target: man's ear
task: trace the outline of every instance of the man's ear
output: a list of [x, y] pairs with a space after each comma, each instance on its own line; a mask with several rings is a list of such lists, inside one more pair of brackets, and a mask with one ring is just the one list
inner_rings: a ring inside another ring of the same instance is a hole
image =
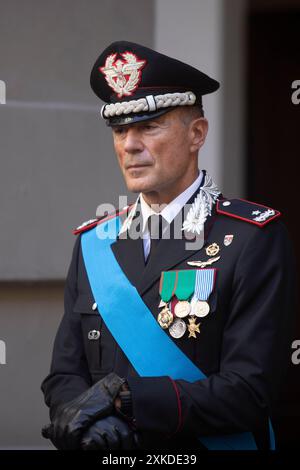
[[191, 153], [198, 152], [205, 142], [206, 137], [208, 130], [208, 122], [206, 118], [202, 117], [196, 119], [191, 122], [190, 127], [191, 146], [190, 147]]

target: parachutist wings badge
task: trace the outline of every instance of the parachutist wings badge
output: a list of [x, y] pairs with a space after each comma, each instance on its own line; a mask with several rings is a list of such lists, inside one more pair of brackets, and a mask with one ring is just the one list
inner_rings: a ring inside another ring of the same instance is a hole
[[125, 52], [121, 54], [124, 60], [119, 59], [115, 61], [117, 53], [112, 54], [107, 57], [104, 66], [98, 68], [103, 73], [108, 84], [117, 94], [120, 99], [123, 96], [131, 96], [136, 89], [141, 79], [141, 69], [146, 65], [146, 60], [141, 60], [134, 54], [129, 52]]

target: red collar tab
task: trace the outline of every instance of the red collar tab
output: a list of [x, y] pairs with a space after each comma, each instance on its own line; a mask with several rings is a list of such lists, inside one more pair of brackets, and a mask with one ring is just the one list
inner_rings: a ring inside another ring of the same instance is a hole
[[269, 207], [257, 203], [242, 199], [223, 199], [217, 201], [216, 210], [218, 214], [221, 214], [247, 222], [258, 226], [263, 227], [270, 222], [280, 217], [281, 213], [278, 211]]

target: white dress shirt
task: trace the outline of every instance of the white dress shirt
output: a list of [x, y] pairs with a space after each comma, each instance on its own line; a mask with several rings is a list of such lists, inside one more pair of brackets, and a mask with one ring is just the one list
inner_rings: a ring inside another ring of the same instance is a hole
[[[174, 199], [159, 212], [166, 221], [170, 224], [177, 215], [182, 209], [187, 202], [196, 191], [202, 182], [203, 174], [201, 170], [199, 174], [196, 179], [190, 186]], [[139, 196], [141, 206], [141, 210], [143, 221], [142, 234], [143, 240], [144, 256], [146, 261], [149, 254], [150, 250], [151, 241], [147, 223], [149, 216], [158, 212], [154, 210], [147, 204], [143, 197], [142, 192]], [[167, 230], [168, 226], [163, 229]], [[153, 207], [155, 208], [155, 204]]]

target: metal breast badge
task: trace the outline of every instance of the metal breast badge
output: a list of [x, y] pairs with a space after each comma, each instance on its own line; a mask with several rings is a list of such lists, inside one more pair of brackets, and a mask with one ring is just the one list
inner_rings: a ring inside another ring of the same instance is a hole
[[187, 264], [193, 266], [199, 267], [200, 268], [204, 268], [211, 265], [216, 262], [220, 260], [221, 256], [215, 256], [219, 254], [220, 250], [220, 246], [215, 242], [206, 247], [206, 253], [210, 258], [204, 261], [188, 261]]
[[224, 242], [223, 240], [224, 246], [228, 246], [232, 243], [234, 236], [233, 234], [228, 234], [224, 236]]
[[206, 250], [206, 254], [209, 256], [215, 256], [219, 253], [220, 249], [219, 245], [217, 243], [213, 243], [207, 247]]
[[190, 261], [186, 263], [191, 266], [196, 266], [200, 268], [205, 268], [205, 267], [210, 265], [216, 262], [220, 259], [220, 256], [216, 256], [218, 257], [208, 259], [207, 261]]

